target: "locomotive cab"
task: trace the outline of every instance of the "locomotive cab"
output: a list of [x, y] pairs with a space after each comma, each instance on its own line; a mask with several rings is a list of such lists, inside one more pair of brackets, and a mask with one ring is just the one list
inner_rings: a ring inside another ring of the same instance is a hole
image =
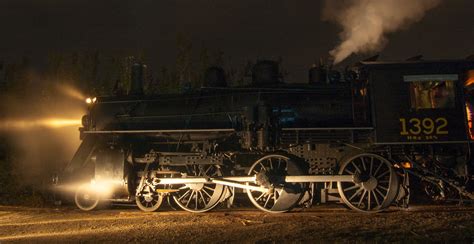
[[465, 89], [466, 73], [474, 67], [474, 63], [465, 61], [447, 61], [437, 62], [415, 61], [417, 62], [389, 63], [369, 62], [364, 64], [368, 75], [367, 79], [371, 90], [371, 108], [373, 116], [373, 122], [376, 129], [375, 138], [376, 144], [420, 144], [443, 143], [466, 143], [470, 141], [468, 119], [458, 119], [466, 117], [466, 106], [470, 98], [466, 96]]

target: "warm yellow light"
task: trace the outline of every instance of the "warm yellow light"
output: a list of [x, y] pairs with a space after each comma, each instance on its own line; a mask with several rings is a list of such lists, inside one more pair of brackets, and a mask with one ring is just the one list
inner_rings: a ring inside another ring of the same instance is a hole
[[466, 114], [468, 126], [468, 130], [469, 138], [472, 140], [474, 140], [473, 127], [473, 122], [472, 117], [473, 119], [473, 114], [468, 104], [467, 103], [465, 107], [466, 109]]
[[124, 184], [123, 183], [122, 181], [114, 180], [107, 180], [101, 179], [103, 180], [98, 180], [92, 179], [89, 186], [90, 187], [90, 191], [93, 191], [104, 196], [110, 195], [116, 187], [117, 187]]
[[50, 118], [52, 119], [47, 119], [40, 121], [40, 124], [46, 127], [54, 128], [72, 126], [80, 126], [81, 124], [81, 120], [79, 119], [66, 119]]
[[62, 93], [72, 98], [83, 101], [85, 98], [85, 97], [80, 90], [68, 84], [57, 84], [57, 89]]
[[47, 128], [59, 128], [73, 126], [81, 126], [81, 119], [76, 119], [54, 118], [45, 118], [43, 119], [17, 119], [0, 121], [0, 129], [14, 129], [18, 130], [31, 129], [40, 127]]
[[403, 168], [408, 168], [406, 169], [412, 168], [412, 164], [409, 162], [402, 162], [400, 163]]
[[91, 104], [96, 103], [97, 99], [96, 97], [91, 97], [93, 98], [89, 97], [88, 98], [87, 97], [85, 101], [87, 104]]
[[467, 73], [467, 79], [464, 84], [465, 86], [466, 87], [471, 85], [474, 84], [474, 70], [469, 70]]

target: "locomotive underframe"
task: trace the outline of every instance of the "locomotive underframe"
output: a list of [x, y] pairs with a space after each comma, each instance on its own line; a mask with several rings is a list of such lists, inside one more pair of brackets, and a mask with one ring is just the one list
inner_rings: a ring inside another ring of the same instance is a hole
[[[426, 182], [433, 184], [438, 188], [437, 192], [442, 196], [446, 188], [454, 189], [462, 196], [473, 198], [465, 188], [461, 188], [457, 184], [434, 173], [430, 174], [426, 166], [418, 163], [422, 155], [434, 158], [442, 156], [446, 156], [446, 152], [450, 153], [449, 148], [456, 151], [457, 156], [454, 160], [464, 164], [460, 161], [468, 160], [469, 144], [431, 145], [415, 145], [411, 144], [401, 145], [377, 145], [366, 143], [350, 143], [362, 133], [365, 135], [370, 132], [370, 128], [362, 128], [354, 130], [350, 128], [320, 128], [316, 130], [289, 130], [297, 135], [290, 144], [273, 151], [274, 154], [291, 156], [303, 169], [303, 174], [291, 175], [280, 175], [272, 181], [287, 184], [304, 184], [304, 197], [300, 196], [296, 203], [305, 205], [312, 204], [315, 199], [320, 202], [335, 201], [343, 201], [340, 190], [344, 182], [363, 186], [364, 190], [373, 188], [364, 185], [371, 180], [356, 174], [344, 174], [340, 170], [348, 157], [368, 154], [379, 155], [393, 166], [397, 175], [396, 186], [388, 186], [392, 191], [391, 196], [385, 195], [384, 199], [389, 198], [389, 203], [379, 203], [380, 207], [387, 207], [392, 204], [396, 204], [407, 207], [410, 195], [408, 174], [420, 177]], [[218, 202], [228, 201], [232, 203], [237, 188], [247, 192], [259, 192], [266, 194], [273, 192], [275, 187], [258, 180], [259, 174], [246, 175], [251, 167], [255, 164], [255, 160], [272, 153], [257, 150], [253, 151], [225, 151], [216, 141], [224, 142], [236, 133], [228, 131], [211, 131], [221, 136], [215, 136], [216, 140], [207, 141], [203, 140], [188, 140], [184, 143], [171, 140], [157, 140], [153, 143], [148, 142], [145, 153], [138, 154], [132, 150], [123, 156], [122, 163], [134, 166], [136, 172], [128, 172], [128, 176], [119, 174], [114, 178], [119, 179], [127, 179], [126, 183], [128, 188], [128, 200], [132, 200], [141, 194], [136, 189], [141, 189], [147, 180], [150, 187], [154, 187], [155, 191], [164, 196], [171, 196], [177, 191], [176, 186], [194, 187], [210, 184], [225, 186]], [[201, 177], [191, 176], [179, 171], [171, 178], [160, 177], [164, 168], [189, 167], [200, 167], [215, 164], [223, 169], [223, 175], [219, 177]], [[137, 138], [128, 136], [124, 137], [122, 132], [107, 133], [101, 132], [109, 136], [104, 145], [108, 147], [120, 148], [124, 155], [127, 141], [131, 145], [136, 142]], [[345, 132], [347, 136], [338, 141], [324, 143], [325, 137], [318, 137], [322, 133], [334, 133]], [[182, 137], [167, 131], [155, 132], [145, 133], [155, 139], [165, 136], [169, 138], [177, 138]], [[183, 136], [189, 138], [200, 138], [195, 134], [203, 131], [193, 131], [188, 135]], [[123, 197], [119, 198], [109, 197], [111, 201], [127, 201]], [[174, 148], [176, 151], [159, 151], [165, 148]], [[401, 162], [410, 162], [410, 168], [406, 168]], [[367, 212], [381, 210], [368, 207]], [[349, 203], [349, 207], [359, 210], [365, 210], [353, 206]], [[307, 143], [295, 144], [302, 139]], [[451, 158], [443, 163], [453, 163]], [[295, 204], [289, 204], [287, 211]], [[131, 179], [129, 174], [136, 174]], [[240, 157], [249, 158], [243, 161]], [[466, 168], [466, 177], [469, 175]], [[282, 212], [278, 210], [269, 212]], [[98, 173], [96, 168], [96, 178]]]

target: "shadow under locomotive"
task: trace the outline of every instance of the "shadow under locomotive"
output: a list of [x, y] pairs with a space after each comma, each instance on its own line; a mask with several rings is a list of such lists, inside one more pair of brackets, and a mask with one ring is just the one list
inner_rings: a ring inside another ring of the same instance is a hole
[[143, 211], [156, 211], [165, 200], [173, 201], [182, 209], [192, 212], [205, 212], [224, 202], [231, 206], [236, 193], [244, 192], [256, 207], [267, 212], [285, 212], [296, 206], [309, 206], [314, 202], [339, 201], [356, 210], [366, 212], [378, 212], [392, 205], [408, 206], [410, 195], [410, 176], [418, 177], [428, 195], [434, 199], [474, 199], [470, 187], [472, 180], [472, 116], [474, 73], [474, 62], [465, 60], [446, 61], [360, 62], [342, 75], [323, 66], [311, 68], [309, 84], [285, 84], [280, 81], [277, 63], [269, 61], [258, 62], [253, 69], [253, 85], [245, 87], [226, 87], [224, 72], [216, 67], [208, 72], [208, 86], [197, 91], [171, 95], [144, 96], [142, 88], [142, 64], [133, 65], [133, 81], [129, 95], [88, 99], [89, 111], [83, 118], [83, 126], [80, 130], [82, 144], [56, 183], [59, 188], [73, 187], [75, 204], [83, 210], [93, 210], [103, 202], [114, 201], [135, 202]]

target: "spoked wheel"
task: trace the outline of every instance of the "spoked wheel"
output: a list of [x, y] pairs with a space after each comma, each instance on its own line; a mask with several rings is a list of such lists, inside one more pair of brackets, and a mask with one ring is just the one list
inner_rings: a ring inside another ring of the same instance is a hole
[[[186, 184], [180, 187], [178, 192], [173, 194], [173, 198], [177, 205], [183, 209], [190, 212], [199, 213], [205, 212], [210, 210], [217, 206], [221, 200], [222, 197], [225, 190], [225, 186], [213, 183], [194, 183], [190, 184]], [[190, 166], [186, 166], [186, 176], [195, 177], [199, 176], [204, 177], [213, 177], [222, 176], [222, 172], [219, 165], [194, 165]]]
[[90, 184], [83, 184], [76, 190], [75, 197], [75, 203], [78, 208], [85, 211], [90, 211], [95, 209], [99, 206], [100, 198], [98, 192], [93, 190]]
[[302, 175], [303, 171], [298, 167], [296, 163], [286, 156], [280, 155], [267, 155], [256, 161], [249, 170], [248, 175], [257, 175], [257, 184], [251, 183], [246, 183], [255, 186], [262, 186], [267, 187], [271, 190], [264, 192], [247, 190], [247, 194], [250, 200], [255, 206], [261, 210], [272, 213], [281, 213], [291, 210], [300, 200], [304, 194], [305, 185], [301, 183], [287, 183], [283, 181], [286, 175]]
[[357, 155], [349, 159], [342, 164], [340, 169], [339, 174], [347, 174], [354, 175], [354, 182], [338, 182], [338, 190], [342, 200], [346, 205], [352, 209], [364, 212], [378, 212], [390, 206], [397, 196], [399, 188], [399, 182], [397, 174], [389, 161], [378, 155], [365, 153]]
[[152, 212], [158, 210], [158, 209], [161, 205], [163, 200], [163, 198], [162, 194], [156, 192], [153, 188], [153, 187], [146, 185], [140, 193], [138, 193], [136, 197], [135, 196], [137, 206], [143, 211], [148, 212]]

